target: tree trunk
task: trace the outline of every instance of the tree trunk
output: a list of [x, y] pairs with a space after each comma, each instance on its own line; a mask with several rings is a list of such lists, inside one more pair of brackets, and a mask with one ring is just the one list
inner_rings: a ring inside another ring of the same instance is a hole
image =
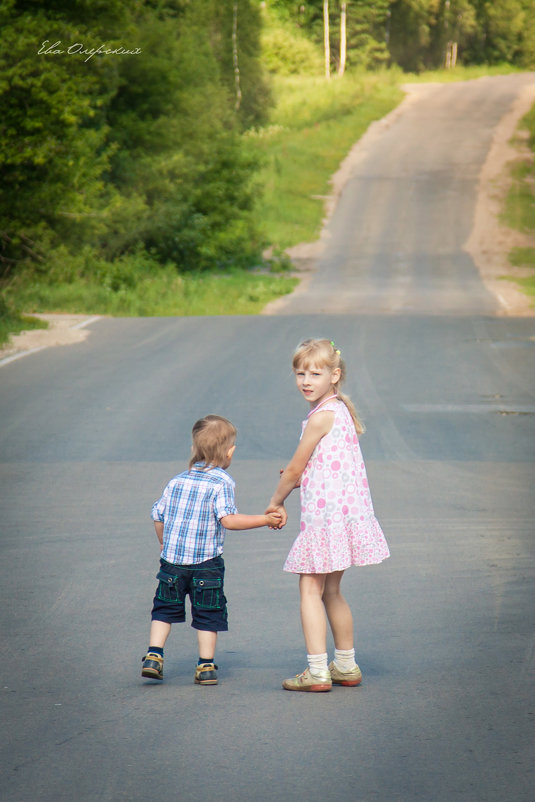
[[329, 5], [328, 0], [323, 0], [324, 33], [325, 70], [325, 76], [328, 80], [330, 77], [330, 43], [329, 20]]
[[340, 59], [338, 73], [339, 76], [343, 76], [345, 71], [346, 59], [346, 13], [347, 3], [342, 1], [341, 6], [340, 33]]
[[446, 52], [444, 65], [446, 69], [452, 69], [456, 67], [457, 57], [458, 43], [454, 41], [448, 41], [446, 48]]
[[233, 4], [232, 44], [233, 52], [233, 60], [235, 83], [235, 93], [236, 97], [235, 104], [235, 110], [238, 111], [241, 104], [242, 95], [240, 83], [240, 74], [238, 56], [238, 2], [236, 0]]

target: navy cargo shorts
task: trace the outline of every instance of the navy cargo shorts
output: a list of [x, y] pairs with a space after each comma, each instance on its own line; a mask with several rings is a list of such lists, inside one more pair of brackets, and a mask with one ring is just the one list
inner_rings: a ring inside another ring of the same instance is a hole
[[151, 618], [171, 624], [186, 621], [185, 599], [188, 594], [191, 602], [192, 627], [201, 631], [228, 631], [227, 601], [224, 592], [224, 561], [222, 555], [198, 564], [184, 565], [171, 564], [160, 558], [160, 570], [157, 575], [159, 582], [154, 599]]

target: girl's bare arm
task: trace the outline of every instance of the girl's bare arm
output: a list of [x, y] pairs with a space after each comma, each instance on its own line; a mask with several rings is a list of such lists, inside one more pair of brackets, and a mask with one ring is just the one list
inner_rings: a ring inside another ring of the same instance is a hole
[[315, 414], [309, 419], [295, 453], [281, 476], [267, 509], [274, 510], [283, 506], [285, 500], [299, 481], [304, 470], [318, 442], [331, 430], [334, 420], [334, 412], [326, 410]]

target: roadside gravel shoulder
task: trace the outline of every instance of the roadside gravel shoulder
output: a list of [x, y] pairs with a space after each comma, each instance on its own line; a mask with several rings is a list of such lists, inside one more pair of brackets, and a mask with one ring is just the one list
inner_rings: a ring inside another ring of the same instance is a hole
[[501, 120], [495, 131], [493, 141], [480, 175], [473, 229], [465, 245], [465, 249], [472, 257], [486, 286], [500, 301], [502, 314], [506, 316], [535, 316], [535, 309], [532, 298], [523, 293], [515, 283], [504, 279], [505, 275], [522, 277], [533, 273], [524, 269], [512, 267], [508, 260], [508, 254], [513, 247], [535, 247], [535, 236], [522, 233], [508, 228], [500, 223], [500, 217], [511, 182], [511, 163], [522, 159], [533, 158], [532, 152], [518, 134], [517, 127], [521, 119], [530, 109], [535, 101], [535, 83], [523, 88], [509, 111]]
[[87, 327], [90, 323], [95, 322], [100, 317], [80, 314], [38, 314], [39, 318], [47, 321], [49, 325], [47, 329], [36, 329], [22, 332], [11, 336], [9, 343], [0, 350], [0, 366], [8, 363], [29, 352], [34, 352], [50, 346], [69, 345], [81, 342], [87, 338], [89, 334]]

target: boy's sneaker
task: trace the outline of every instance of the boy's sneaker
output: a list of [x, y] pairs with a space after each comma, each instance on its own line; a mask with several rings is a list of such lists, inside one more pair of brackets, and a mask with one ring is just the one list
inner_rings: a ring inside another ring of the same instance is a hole
[[218, 683], [217, 674], [218, 666], [213, 663], [204, 663], [196, 666], [194, 682], [201, 685], [214, 685]]
[[341, 672], [333, 660], [329, 665], [329, 669], [333, 685], [334, 684], [344, 686], [356, 686], [360, 684], [362, 680], [362, 674], [358, 665], [353, 669], [348, 672]]
[[164, 658], [158, 654], [153, 652], [149, 652], [142, 658], [143, 664], [142, 671], [141, 673], [143, 677], [155, 679], [159, 680], [163, 680], [163, 666]]
[[329, 671], [322, 671], [320, 675], [312, 675], [308, 666], [303, 673], [293, 678], [284, 680], [282, 684], [284, 689], [292, 691], [319, 692], [323, 692], [330, 691], [332, 687], [332, 679]]

